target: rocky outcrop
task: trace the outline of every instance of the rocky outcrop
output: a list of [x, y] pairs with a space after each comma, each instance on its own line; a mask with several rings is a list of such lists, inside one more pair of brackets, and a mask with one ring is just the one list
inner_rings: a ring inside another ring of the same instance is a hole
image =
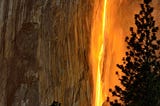
[[[60, 102], [64, 106], [91, 106], [92, 86], [92, 76], [88, 60], [91, 33], [94, 3], [98, 3], [98, 0], [0, 0], [0, 92], [0, 106], [48, 106], [54, 101]], [[118, 22], [114, 22], [116, 23], [121, 22], [119, 26], [126, 25], [122, 28], [125, 28], [131, 25], [125, 23], [127, 18], [127, 14], [133, 13], [135, 6], [140, 0], [136, 3], [131, 0], [128, 1], [124, 0], [124, 4], [119, 5], [120, 3], [116, 4], [120, 8], [116, 9], [120, 11], [121, 7], [127, 12], [118, 12], [114, 14], [119, 14], [117, 18]], [[160, 2], [157, 0], [152, 1], [156, 1], [152, 4], [155, 5], [155, 14], [158, 14], [159, 10], [159, 6]], [[159, 16], [156, 15], [156, 20], [159, 20]], [[118, 1], [123, 3], [123, 0]], [[134, 7], [129, 9], [129, 6]], [[127, 5], [127, 9], [124, 7]], [[115, 2], [112, 3], [115, 5]], [[114, 78], [110, 76], [112, 79]]]
[[88, 57], [89, 51], [89, 42], [91, 27], [92, 12], [93, 4], [93, 0], [72, 0], [68, 1], [64, 0], [1, 0], [0, 3], [0, 62], [1, 60], [0, 69], [0, 106], [49, 106], [54, 100], [60, 102], [64, 106], [91, 106], [91, 77], [89, 69]]

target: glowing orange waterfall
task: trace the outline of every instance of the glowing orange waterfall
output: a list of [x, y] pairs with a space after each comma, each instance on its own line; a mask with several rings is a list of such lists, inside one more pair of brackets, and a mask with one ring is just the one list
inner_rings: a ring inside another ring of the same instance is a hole
[[95, 106], [101, 106], [103, 104], [104, 100], [103, 96], [103, 92], [102, 89], [103, 91], [103, 86], [101, 80], [103, 65], [104, 50], [104, 42], [105, 38], [104, 35], [105, 37], [104, 33], [105, 35], [105, 30], [106, 16], [106, 6], [107, 0], [104, 0], [104, 6], [102, 14], [102, 30], [101, 35], [98, 35], [102, 37], [101, 40], [102, 38], [102, 42], [100, 42], [100, 50], [98, 54], [98, 66], [97, 71], [96, 86], [97, 84], [96, 89], [95, 102]]
[[[126, 35], [129, 34], [128, 29], [133, 23], [131, 23], [133, 20], [132, 16], [134, 16], [134, 12], [136, 12], [137, 8], [130, 2], [134, 3], [134, 2], [126, 0], [95, 0], [94, 9], [91, 38], [90, 53], [90, 65], [92, 69], [93, 85], [93, 96], [92, 101], [93, 105], [91, 106], [102, 106], [102, 104], [106, 106], [109, 104], [105, 103], [104, 103], [106, 99], [107, 96], [111, 96], [112, 95], [108, 92], [109, 88], [113, 88], [115, 85], [119, 85], [120, 83], [115, 73], [117, 71], [119, 71], [117, 67], [116, 68], [116, 64], [121, 64], [122, 62], [121, 60], [124, 55], [126, 48], [124, 40]], [[120, 71], [119, 74], [121, 74]]]
[[[94, 20], [93, 18], [94, 22], [93, 24], [94, 24], [92, 31], [92, 36], [91, 40], [92, 38], [91, 47], [92, 48], [91, 51], [90, 59], [92, 62], [92, 66], [94, 85], [93, 102], [94, 100], [93, 106], [102, 106], [102, 105], [104, 101], [104, 97], [102, 93], [103, 93], [102, 80], [101, 80], [103, 65], [104, 49], [105, 30], [106, 18], [106, 12], [107, 0], [104, 0], [102, 4], [101, 2], [101, 6], [97, 6], [100, 8], [102, 7], [102, 9], [98, 9], [98, 11], [97, 10], [97, 9], [94, 10], [98, 12], [93, 12], [95, 13]], [[99, 5], [98, 3], [97, 5]]]

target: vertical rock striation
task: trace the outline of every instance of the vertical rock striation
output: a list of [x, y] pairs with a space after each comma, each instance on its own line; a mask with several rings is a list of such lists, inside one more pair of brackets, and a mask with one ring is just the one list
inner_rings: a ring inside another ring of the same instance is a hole
[[1, 60], [0, 69], [0, 91], [1, 89], [0, 98], [0, 106], [49, 106], [54, 100], [62, 103], [62, 106], [91, 106], [91, 74], [89, 70], [88, 56], [89, 50], [91, 26], [93, 4], [93, 0], [68, 0], [70, 1], [62, 0], [1, 0], [0, 3], [0, 62]]
[[[0, 0], [0, 92], [0, 106], [49, 106], [54, 100], [60, 102], [64, 106], [91, 106], [92, 84], [91, 71], [89, 67], [88, 57], [92, 24], [92, 17], [94, 5], [99, 2], [96, 0]], [[157, 21], [159, 19], [159, 13], [158, 15], [159, 8], [157, 8], [155, 12]], [[155, 8], [158, 7], [160, 2], [153, 0], [154, 1]], [[137, 5], [137, 3], [134, 4], [132, 0], [131, 5]], [[125, 17], [121, 22], [125, 23]]]

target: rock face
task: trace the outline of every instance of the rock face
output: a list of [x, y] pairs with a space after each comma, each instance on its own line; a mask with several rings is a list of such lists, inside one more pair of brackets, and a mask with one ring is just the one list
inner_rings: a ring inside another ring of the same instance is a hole
[[0, 106], [49, 106], [54, 101], [58, 101], [64, 106], [91, 106], [91, 94], [92, 90], [91, 83], [91, 71], [89, 71], [89, 65], [88, 61], [89, 47], [90, 41], [89, 41], [91, 29], [92, 10], [94, 1], [92, 0], [50, 0], [0, 0], [0, 62], [1, 60], [0, 69]]
[[[62, 106], [91, 106], [92, 86], [92, 76], [88, 60], [90, 40], [92, 24], [92, 19], [93, 13], [94, 3], [98, 3], [98, 0], [0, 0], [0, 92], [0, 106], [49, 106], [54, 101], [60, 102]], [[157, 0], [155, 0], [154, 5], [159, 6], [160, 2]], [[159, 9], [156, 9], [156, 15], [159, 11]], [[155, 19], [159, 20], [158, 15]]]

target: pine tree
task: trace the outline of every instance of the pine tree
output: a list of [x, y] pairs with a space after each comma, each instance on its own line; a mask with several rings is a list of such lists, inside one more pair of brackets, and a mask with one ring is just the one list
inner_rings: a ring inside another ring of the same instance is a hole
[[[121, 87], [116, 85], [114, 90], [112, 89], [108, 90], [112, 93], [112, 96], [118, 98], [115, 100], [110, 101], [108, 96], [108, 102], [109, 102], [111, 106], [160, 106], [160, 55], [159, 51], [160, 47], [160, 41], [156, 35], [158, 28], [155, 24], [154, 18], [152, 17], [153, 7], [150, 6], [151, 0], [144, 0], [144, 3], [139, 5], [142, 7], [138, 15], [137, 13], [135, 16], [136, 32], [132, 26], [130, 30], [131, 35], [126, 37], [125, 41], [127, 44], [127, 50], [125, 55], [126, 56], [122, 58], [123, 64], [118, 64], [117, 66], [122, 72], [122, 76], [118, 77], [121, 83]], [[115, 73], [118, 75], [118, 72]]]

